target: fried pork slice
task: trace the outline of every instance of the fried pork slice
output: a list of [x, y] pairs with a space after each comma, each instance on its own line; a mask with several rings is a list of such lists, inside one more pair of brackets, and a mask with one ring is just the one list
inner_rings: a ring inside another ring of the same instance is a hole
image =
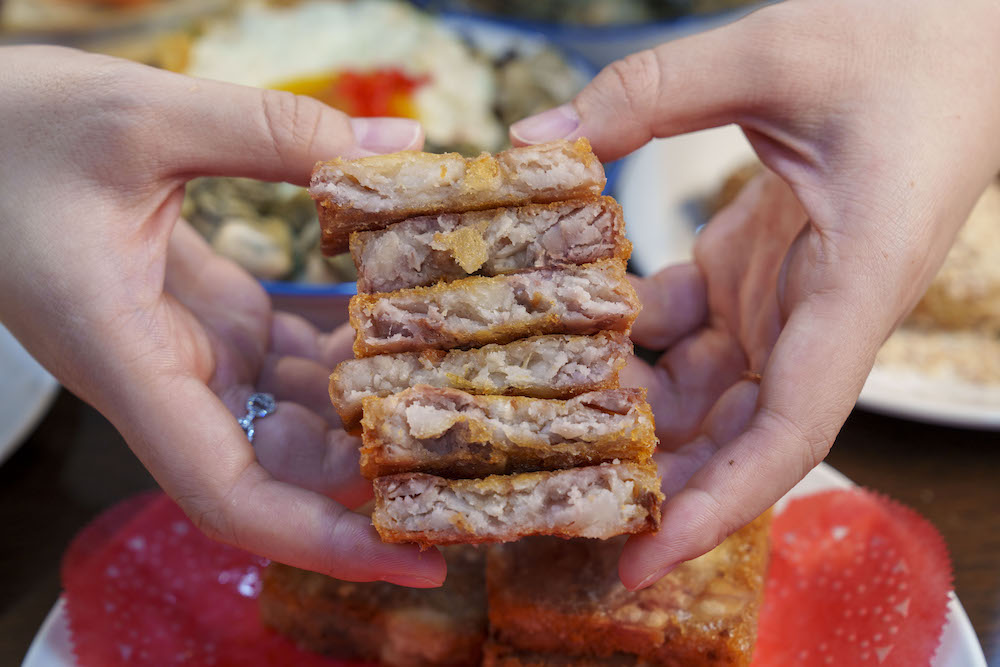
[[324, 253], [333, 254], [347, 250], [350, 232], [383, 228], [389, 224], [416, 216], [549, 202], [600, 194], [606, 182], [603, 166], [593, 153], [588, 140], [581, 138], [572, 143], [564, 140], [531, 146], [515, 148], [493, 155], [484, 153], [475, 158], [466, 158], [456, 153], [441, 154], [406, 152], [350, 160], [338, 159], [317, 164], [312, 173], [310, 193], [317, 202]]
[[[509, 651], [493, 664], [516, 665], [567, 664], [559, 656], [575, 655], [602, 656], [636, 655], [642, 664], [671, 666], [748, 665], [751, 661], [767, 566], [770, 517], [769, 511], [704, 555], [681, 565], [646, 589], [630, 592], [620, 583], [617, 566], [623, 540], [598, 541], [531, 538], [516, 543], [491, 547], [486, 560], [490, 626], [497, 642], [530, 658], [520, 663], [511, 660]], [[544, 654], [552, 656], [552, 662], [543, 661]], [[597, 661], [582, 664], [604, 664]]]
[[423, 546], [464, 543], [505, 542], [531, 535], [553, 535], [563, 537], [607, 538], [626, 533], [643, 533], [658, 530], [662, 495], [655, 464], [623, 462], [553, 471], [491, 476], [483, 479], [452, 480], [421, 473], [408, 473], [377, 478], [374, 482], [375, 498], [373, 523], [384, 542], [414, 542]]
[[584, 466], [622, 459], [645, 463], [657, 446], [653, 416], [642, 389], [617, 389], [588, 393], [569, 400], [553, 400], [521, 397], [475, 395], [454, 389], [419, 385], [385, 398], [365, 398], [361, 455], [361, 473], [368, 478], [407, 472], [422, 472], [452, 478], [463, 478]]
[[487, 629], [483, 553], [472, 547], [458, 546], [442, 549], [449, 570], [443, 587], [427, 589], [414, 589], [381, 582], [354, 583], [342, 581], [274, 562], [265, 569], [259, 602], [261, 617], [265, 625], [288, 637], [307, 650], [342, 659], [367, 660], [394, 667], [417, 667], [437, 665], [478, 665]]
[[386, 292], [410, 287], [430, 285], [442, 280], [452, 280], [474, 274], [492, 276], [526, 269], [588, 263], [613, 258], [628, 260], [632, 247], [625, 237], [621, 207], [610, 197], [594, 197], [554, 203], [418, 217], [394, 224], [383, 230], [351, 234], [350, 249], [359, 273], [358, 292]]
[[502, 345], [494, 344], [471, 350], [432, 350], [382, 355], [345, 361], [338, 365], [331, 376], [329, 388], [331, 399], [347, 429], [352, 430], [360, 425], [363, 399], [370, 396], [387, 396], [417, 384], [462, 389], [473, 393], [498, 395], [513, 394], [541, 398], [567, 398], [594, 390], [617, 388], [619, 373], [632, 353], [632, 344], [625, 334], [618, 332], [602, 332], [592, 336], [552, 335], [531, 337]]
[[471, 277], [449, 283], [376, 294], [360, 294], [352, 297], [349, 309], [351, 323], [357, 333], [353, 351], [357, 357], [434, 348], [476, 347], [492, 343], [505, 343], [527, 336], [545, 334], [592, 334], [604, 330], [628, 332], [640, 309], [636, 293], [626, 278], [624, 262], [605, 260], [592, 264], [551, 269], [541, 269], [493, 277]]

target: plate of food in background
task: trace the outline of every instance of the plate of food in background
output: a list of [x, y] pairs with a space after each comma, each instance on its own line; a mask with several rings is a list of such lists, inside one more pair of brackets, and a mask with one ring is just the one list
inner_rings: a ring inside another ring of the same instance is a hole
[[[248, 5], [232, 17], [210, 21], [185, 43], [179, 43], [168, 59], [177, 70], [191, 75], [261, 87], [276, 88], [313, 96], [354, 116], [408, 116], [420, 120], [426, 131], [426, 150], [470, 154], [501, 149], [507, 144], [506, 127], [520, 118], [569, 100], [594, 72], [578, 60], [555, 51], [540, 36], [474, 19], [437, 20], [404, 3], [361, 0], [350, 3], [303, 2], [289, 6]], [[319, 232], [314, 205], [303, 188], [236, 179], [210, 178], [190, 183], [183, 214], [212, 244], [216, 251], [237, 261], [264, 282], [278, 308], [302, 314], [323, 329], [345, 321], [345, 310], [315, 296], [337, 297], [345, 304], [354, 291], [354, 271], [348, 256], [324, 257], [319, 248]]]
[[488, 18], [506, 25], [544, 35], [556, 46], [580, 54], [596, 67], [602, 67], [629, 54], [674, 39], [720, 26], [733, 21], [775, 0], [560, 0], [545, 2], [529, 0], [413, 0], [415, 4], [446, 16]]
[[[938, 275], [907, 320], [885, 343], [859, 397], [858, 406], [870, 410], [914, 420], [973, 428], [1000, 429], [1000, 180], [994, 180], [975, 207]], [[712, 213], [733, 198], [759, 167], [749, 144], [737, 126], [729, 126], [656, 141], [636, 153], [623, 169], [619, 193], [634, 245], [633, 264], [640, 274], [648, 275], [670, 264], [688, 261], [698, 228], [707, 223]]]
[[[96, 35], [91, 42], [74, 42], [105, 53], [128, 57], [190, 75], [259, 87], [274, 88], [312, 96], [355, 116], [405, 116], [419, 119], [426, 131], [426, 150], [473, 155], [506, 147], [508, 126], [517, 120], [568, 101], [596, 72], [582, 58], [557, 50], [538, 33], [472, 17], [434, 17], [403, 1], [310, 2], [228, 2], [224, 10], [186, 21], [170, 20], [164, 29]], [[346, 320], [346, 303], [355, 291], [353, 266], [348, 256], [324, 257], [320, 251], [315, 206], [303, 187], [233, 178], [201, 178], [189, 183], [182, 214], [218, 251], [236, 261], [262, 281], [278, 309], [298, 313], [326, 330]], [[609, 187], [614, 180], [617, 164], [608, 166]]]

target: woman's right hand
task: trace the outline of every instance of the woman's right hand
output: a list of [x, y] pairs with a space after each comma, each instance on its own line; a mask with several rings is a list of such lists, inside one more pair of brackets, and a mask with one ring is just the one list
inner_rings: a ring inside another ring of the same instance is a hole
[[662, 443], [671, 451], [663, 468], [668, 496], [659, 534], [631, 539], [619, 563], [622, 579], [630, 588], [647, 585], [682, 561], [700, 556], [776, 501], [824, 458], [855, 402], [880, 345], [922, 295], [979, 194], [1000, 166], [1000, 4], [994, 0], [969, 0], [960, 6], [946, 0], [790, 0], [761, 10], [729, 26], [638, 53], [607, 67], [571, 104], [517, 123], [510, 134], [520, 144], [587, 136], [602, 159], [618, 159], [653, 139], [731, 123], [739, 124], [762, 161], [786, 183], [761, 180], [703, 233], [696, 244], [694, 265], [674, 267], [638, 284], [645, 308], [633, 331], [637, 342], [666, 350], [655, 368], [635, 366], [633, 378], [649, 387]]

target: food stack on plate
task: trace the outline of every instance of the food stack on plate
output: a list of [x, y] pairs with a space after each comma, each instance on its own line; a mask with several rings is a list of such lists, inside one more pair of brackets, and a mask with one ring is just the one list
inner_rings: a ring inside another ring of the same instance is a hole
[[426, 545], [511, 541], [530, 535], [603, 538], [658, 529], [662, 498], [656, 469], [650, 458], [657, 443], [651, 411], [641, 390], [618, 388], [618, 374], [632, 350], [627, 335], [639, 309], [636, 294], [626, 279], [625, 264], [630, 252], [619, 205], [600, 194], [605, 184], [604, 170], [585, 139], [518, 148], [476, 158], [411, 152], [321, 163], [314, 172], [310, 192], [318, 202], [325, 252], [350, 250], [358, 270], [358, 294], [349, 305], [357, 358], [340, 364], [331, 376], [330, 395], [348, 430], [362, 428], [361, 468], [376, 488], [373, 522], [384, 541]]

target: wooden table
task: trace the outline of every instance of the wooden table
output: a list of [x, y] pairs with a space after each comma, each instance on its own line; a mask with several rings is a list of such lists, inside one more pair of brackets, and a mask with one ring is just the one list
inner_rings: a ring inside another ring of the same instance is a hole
[[[58, 571], [61, 554], [75, 533], [103, 509], [129, 495], [154, 486], [153, 480], [133, 457], [112, 427], [97, 413], [64, 391], [44, 421], [15, 455], [0, 468], [0, 526], [4, 527], [0, 548], [0, 665], [18, 665], [41, 623], [60, 593]], [[988, 662], [1000, 663], [1000, 434], [929, 426], [858, 412], [848, 421], [828, 461], [858, 483], [879, 490], [919, 510], [937, 526], [949, 546], [955, 564], [955, 588], [981, 640]]]

